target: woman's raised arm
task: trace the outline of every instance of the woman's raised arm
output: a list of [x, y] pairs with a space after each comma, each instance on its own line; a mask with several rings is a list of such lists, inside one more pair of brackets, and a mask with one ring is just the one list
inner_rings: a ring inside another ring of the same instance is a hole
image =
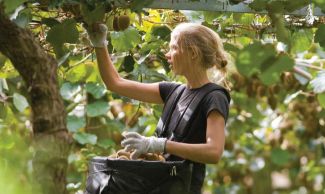
[[160, 96], [159, 87], [159, 83], [143, 83], [135, 81], [125, 79], [120, 77], [111, 60], [106, 47], [102, 48], [95, 48], [99, 69], [101, 77], [105, 84], [108, 90], [110, 90], [124, 96], [141, 101], [145, 102], [154, 103], [164, 103]]
[[145, 102], [154, 103], [164, 103], [160, 96], [159, 87], [159, 83], [143, 83], [125, 79], [119, 76], [119, 75], [113, 64], [108, 52], [107, 47], [107, 39], [106, 41], [107, 33], [107, 29], [106, 25], [102, 24], [96, 24], [87, 29], [89, 36], [91, 42], [95, 48], [99, 69], [101, 77], [105, 84], [108, 89], [121, 95], [134, 99]]

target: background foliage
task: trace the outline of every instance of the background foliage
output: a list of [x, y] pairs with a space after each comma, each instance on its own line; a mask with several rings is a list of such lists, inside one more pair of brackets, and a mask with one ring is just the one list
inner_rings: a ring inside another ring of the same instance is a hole
[[[126, 130], [139, 132], [145, 135], [152, 135], [162, 110], [162, 105], [147, 104], [129, 99], [106, 90], [100, 78], [93, 50], [89, 43], [84, 27], [98, 20], [105, 22], [111, 31], [108, 36], [109, 48], [116, 67], [123, 77], [141, 82], [174, 81], [184, 82], [182, 77], [176, 77], [171, 73], [163, 53], [167, 52], [171, 29], [182, 21], [199, 22], [215, 30], [223, 39], [230, 58], [229, 79], [232, 83], [230, 116], [226, 130], [227, 137], [223, 159], [216, 165], [208, 165], [207, 174], [204, 189], [206, 193], [281, 193], [286, 194], [307, 193], [324, 194], [325, 186], [325, 75], [324, 67], [325, 47], [325, 17], [316, 17], [313, 24], [306, 22], [305, 18], [291, 15], [283, 16], [284, 11], [293, 11], [307, 5], [310, 1], [276, 0], [255, 0], [248, 6], [257, 11], [267, 10], [268, 14], [264, 15], [244, 13], [227, 13], [142, 9], [149, 1], [131, 1], [116, 7], [113, 1], [86, 0], [82, 1], [66, 0], [45, 1], [2, 0], [6, 7], [6, 12], [17, 25], [31, 30], [47, 52], [53, 54], [57, 59], [61, 95], [65, 102], [67, 114], [67, 127], [74, 140], [69, 159], [68, 188], [71, 194], [84, 189], [88, 160], [95, 155], [109, 155], [120, 149], [121, 132]], [[33, 168], [30, 162], [33, 156], [32, 133], [28, 90], [8, 59], [0, 53], [0, 187], [2, 193], [37, 193], [37, 188], [33, 188], [31, 173]], [[113, 18], [122, 15], [128, 15], [132, 23], [125, 31], [114, 31]], [[325, 11], [325, 1], [317, 0], [312, 3]], [[229, 1], [234, 4], [241, 1]]]

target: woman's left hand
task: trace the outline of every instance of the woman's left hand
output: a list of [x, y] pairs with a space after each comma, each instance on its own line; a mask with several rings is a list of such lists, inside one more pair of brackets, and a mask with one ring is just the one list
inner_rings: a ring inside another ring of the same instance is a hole
[[141, 154], [152, 153], [160, 153], [164, 152], [165, 146], [167, 139], [165, 138], [158, 138], [153, 136], [149, 137], [146, 137], [139, 134], [135, 132], [126, 132], [122, 134], [125, 138], [121, 143], [122, 146], [125, 147], [126, 151], [132, 151], [132, 153], [130, 156], [131, 159], [137, 159]]

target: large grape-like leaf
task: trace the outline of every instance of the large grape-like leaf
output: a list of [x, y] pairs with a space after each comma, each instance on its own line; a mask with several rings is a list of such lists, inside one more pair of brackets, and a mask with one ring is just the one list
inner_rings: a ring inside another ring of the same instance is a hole
[[324, 48], [325, 48], [325, 35], [324, 37], [325, 31], [325, 24], [321, 24], [318, 28], [315, 34], [315, 42], [318, 42], [320, 45], [321, 46]]
[[280, 76], [282, 72], [286, 71], [291, 70], [294, 65], [294, 60], [289, 57], [290, 56], [284, 55], [280, 55], [276, 60], [274, 63], [266, 64], [265, 66], [263, 63], [261, 71], [260, 78], [263, 83], [267, 85], [271, 85], [276, 83], [280, 80]]
[[18, 110], [21, 112], [23, 112], [29, 105], [25, 97], [17, 93], [14, 93], [13, 96], [13, 102], [15, 106], [17, 109]]
[[96, 22], [101, 22], [103, 19], [105, 15], [105, 5], [102, 3], [97, 5], [94, 10], [89, 10], [88, 6], [84, 3], [82, 3], [81, 6], [81, 12], [85, 21], [88, 25], [91, 25]]
[[71, 82], [66, 82], [65, 84], [64, 82], [60, 89], [60, 93], [63, 98], [63, 99], [68, 100], [73, 100], [74, 96], [79, 92], [80, 92], [81, 88], [78, 84], [70, 83]]
[[63, 43], [75, 43], [77, 42], [79, 37], [79, 33], [77, 29], [75, 20], [71, 19], [66, 19], [68, 20], [65, 20], [61, 23], [53, 26], [48, 32], [46, 39], [49, 42], [54, 46], [56, 47], [60, 47]]
[[94, 117], [102, 115], [106, 115], [107, 111], [108, 113], [109, 107], [109, 106], [107, 102], [101, 101], [96, 101], [92, 103], [87, 105], [86, 111], [88, 116], [90, 117]]
[[73, 134], [73, 138], [79, 143], [83, 145], [85, 144], [89, 144], [94, 145], [97, 143], [97, 137], [96, 135], [82, 132], [78, 132]]
[[27, 26], [32, 19], [32, 15], [30, 10], [29, 9], [25, 9], [25, 10], [20, 11], [17, 17], [13, 20], [19, 27], [23, 28], [27, 27]]
[[325, 110], [325, 93], [320, 93], [322, 94], [318, 94], [317, 98], [318, 98], [319, 103]]
[[86, 81], [91, 75], [96, 73], [95, 67], [95, 64], [91, 62], [87, 62], [80, 64], [72, 68], [66, 73], [66, 77], [67, 81], [69, 81], [73, 83], [78, 82], [86, 82]]
[[313, 34], [312, 30], [308, 29], [302, 29], [298, 31], [294, 33], [293, 32], [292, 40], [291, 38], [292, 46], [291, 51], [294, 53], [302, 52], [303, 51], [308, 50], [311, 45], [313, 38]]
[[128, 51], [132, 49], [141, 42], [141, 37], [139, 33], [135, 28], [130, 27], [124, 31], [116, 32], [112, 32], [111, 34], [111, 38], [112, 44], [114, 48], [117, 52], [123, 52]]
[[321, 93], [325, 92], [325, 71], [321, 71], [317, 74], [316, 78], [313, 79], [310, 83], [313, 88], [314, 92], [317, 93]]
[[84, 117], [79, 117], [72, 115], [67, 117], [67, 127], [70, 132], [76, 132], [81, 128], [85, 127], [86, 125], [86, 121]]
[[104, 96], [106, 92], [107, 91], [105, 86], [104, 85], [100, 83], [95, 83], [91, 82], [86, 84], [86, 91], [91, 94], [94, 98], [98, 99]]
[[290, 159], [290, 153], [286, 150], [285, 150], [278, 148], [274, 148], [273, 150], [272, 148], [271, 155], [271, 161], [275, 164], [281, 166], [282, 166], [288, 163]]
[[[24, 0], [4, 0], [5, 11], [7, 14], [12, 12], [17, 8], [23, 3], [26, 1]], [[1, 0], [0, 3], [2, 2]]]
[[236, 63], [237, 68], [240, 73], [248, 77], [255, 73], [259, 73], [261, 68], [261, 65], [267, 65], [273, 62], [274, 56], [275, 58], [276, 52], [274, 46], [270, 44], [267, 44], [263, 45], [262, 43], [258, 42], [254, 42], [254, 43], [249, 45], [245, 47], [241, 50], [239, 51]]

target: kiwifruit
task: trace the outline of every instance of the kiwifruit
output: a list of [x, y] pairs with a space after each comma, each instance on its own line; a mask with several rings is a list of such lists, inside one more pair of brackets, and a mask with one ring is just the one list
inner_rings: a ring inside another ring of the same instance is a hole
[[248, 97], [253, 98], [251, 97], [255, 97], [256, 93], [256, 91], [254, 91], [253, 86], [253, 84], [252, 83], [248, 83], [246, 89], [246, 95], [247, 93]]
[[164, 157], [161, 155], [159, 155], [159, 161], [161, 161], [165, 162], [166, 161]]
[[262, 97], [266, 95], [266, 87], [262, 85], [259, 85], [257, 88], [257, 95], [260, 97]]
[[124, 30], [128, 28], [130, 24], [130, 20], [129, 16], [125, 15], [121, 15], [123, 16], [119, 16], [118, 25], [119, 29], [123, 31]]
[[113, 20], [113, 27], [114, 31], [119, 31], [118, 22], [118, 17], [120, 16], [115, 16]]
[[281, 88], [280, 87], [278, 84], [275, 84], [271, 86], [271, 88], [274, 94], [278, 94], [279, 93]]
[[115, 16], [113, 20], [113, 29], [116, 31], [122, 31], [128, 28], [130, 24], [130, 20], [129, 16], [125, 15], [121, 15], [123, 16]]
[[312, 103], [316, 101], [316, 97], [315, 94], [309, 94], [307, 97], [307, 102]]
[[277, 104], [277, 98], [276, 100], [275, 96], [271, 95], [273, 96], [269, 96], [268, 99], [268, 103], [273, 111], [274, 109], [275, 111]]
[[118, 159], [127, 160], [131, 160], [129, 158], [123, 155], [121, 156], [119, 156]]
[[115, 153], [107, 157], [110, 158], [114, 158], [114, 159], [118, 158], [118, 157], [117, 153]]
[[159, 160], [159, 158], [158, 154], [151, 153], [147, 153], [145, 157], [145, 159], [151, 161], [155, 161]]
[[129, 160], [130, 156], [130, 152], [128, 152], [124, 150], [119, 150], [117, 153], [118, 157], [124, 156], [128, 158]]

